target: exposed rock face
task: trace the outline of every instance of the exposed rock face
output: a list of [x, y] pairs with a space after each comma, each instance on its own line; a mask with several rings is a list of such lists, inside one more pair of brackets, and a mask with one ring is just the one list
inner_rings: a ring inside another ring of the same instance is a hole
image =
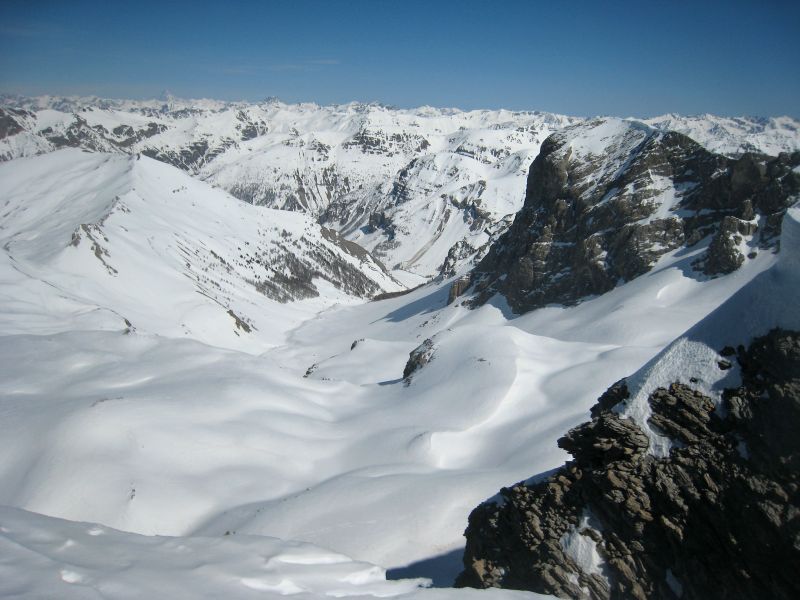
[[705, 256], [705, 260], [700, 263], [704, 273], [710, 275], [731, 273], [740, 267], [744, 262], [744, 256], [739, 248], [743, 240], [741, 231], [750, 231], [749, 227], [751, 223], [727, 215], [721, 222], [719, 229], [712, 239]]
[[0, 139], [3, 139], [21, 132], [25, 129], [18, 121], [19, 116], [26, 114], [26, 112], [19, 109], [7, 108], [0, 108]]
[[452, 282], [448, 292], [448, 296], [447, 305], [451, 304], [460, 296], [466, 292], [469, 287], [471, 279], [469, 276], [462, 276]]
[[608, 389], [593, 410], [593, 420], [572, 430], [558, 442], [575, 459], [537, 483], [521, 483], [500, 492], [500, 499], [482, 504], [470, 514], [461, 586], [518, 588], [570, 598], [788, 599], [800, 597], [800, 486], [800, 333], [776, 330], [737, 351], [744, 384], [723, 394], [724, 413], [711, 399], [680, 383], [656, 390], [648, 399], [653, 413], [648, 423], [675, 441], [668, 458], [658, 459], [647, 452], [648, 438], [633, 420], [621, 418], [610, 408], [629, 394], [623, 381]]
[[628, 281], [650, 270], [661, 255], [683, 246], [690, 246], [711, 235], [714, 242], [696, 268], [708, 275], [727, 274], [742, 264], [744, 257], [738, 246], [750, 235], [750, 248], [774, 246], [783, 212], [800, 191], [800, 174], [793, 170], [800, 162], [800, 153], [782, 154], [776, 158], [752, 155], [732, 159], [709, 152], [681, 133], [656, 131], [638, 123], [603, 118], [567, 128], [548, 137], [530, 168], [525, 203], [512, 225], [476, 267], [474, 277], [481, 302], [497, 291], [504, 294], [515, 311], [522, 312], [551, 303], [573, 304], [584, 297], [604, 293], [622, 281]]
[[[357, 297], [370, 298], [382, 292], [382, 288], [371, 274], [379, 270], [383, 279], [392, 280], [384, 266], [357, 244], [342, 239], [334, 231], [321, 228], [322, 238], [335, 247], [314, 243], [304, 237], [299, 240], [292, 239], [287, 231], [282, 236], [283, 240], [267, 253], [256, 254], [246, 259], [252, 264], [265, 269], [269, 276], [251, 281], [257, 290], [270, 298], [282, 303], [320, 296], [314, 280], [325, 280], [341, 291]], [[358, 264], [345, 260], [343, 254], [349, 255], [357, 260]]]
[[403, 378], [407, 386], [411, 383], [411, 376], [432, 360], [435, 353], [435, 346], [433, 340], [429, 338], [409, 353], [409, 358], [405, 366], [403, 373]]

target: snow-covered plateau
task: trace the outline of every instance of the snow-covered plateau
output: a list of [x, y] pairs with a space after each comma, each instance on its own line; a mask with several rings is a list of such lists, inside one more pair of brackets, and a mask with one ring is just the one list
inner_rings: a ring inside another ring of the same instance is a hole
[[[781, 244], [762, 245], [753, 233], [739, 237], [742, 265], [723, 276], [699, 275], [695, 266], [713, 242], [710, 228], [696, 244], [660, 251], [646, 272], [569, 306], [554, 303], [517, 315], [500, 293], [479, 306], [452, 295], [451, 287], [506, 231], [525, 201], [528, 169], [548, 135], [583, 120], [551, 114], [431, 109], [401, 110], [358, 104], [330, 107], [278, 103], [148, 102], [6, 97], [0, 118], [0, 473], [0, 596], [45, 598], [242, 597], [536, 598], [532, 592], [430, 588], [450, 585], [460, 570], [469, 511], [505, 486], [557, 468], [569, 457], [555, 441], [584, 420], [601, 392], [634, 372], [635, 395], [625, 411], [652, 434], [654, 452], [669, 449], [647, 426], [641, 396], [669, 379], [692, 375], [717, 389], [704, 364], [685, 370], [686, 356], [712, 360], [712, 351], [786, 324], [797, 327], [799, 209], [786, 209]], [[575, 129], [571, 151], [610, 181], [619, 174], [597, 166], [609, 148], [638, 151], [629, 131], [681, 130], [711, 150], [732, 156], [754, 150], [773, 155], [800, 149], [798, 121], [667, 116], [632, 125], [618, 119]], [[673, 178], [654, 175], [646, 209], [660, 221], [686, 214], [678, 200], [689, 193]], [[424, 359], [409, 369], [409, 354], [422, 345]], [[752, 228], [770, 225], [756, 214]]]

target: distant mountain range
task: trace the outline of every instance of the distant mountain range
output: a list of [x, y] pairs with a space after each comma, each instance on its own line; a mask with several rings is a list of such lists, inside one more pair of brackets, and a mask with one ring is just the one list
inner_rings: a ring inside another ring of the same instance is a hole
[[[497, 110], [469, 111], [423, 107], [403, 111], [376, 104], [351, 103], [346, 105], [286, 104], [272, 98], [260, 103], [184, 100], [165, 94], [162, 99], [141, 101], [70, 97], [0, 97], [0, 159], [7, 160], [71, 146], [98, 152], [139, 153], [173, 165], [252, 204], [304, 212], [372, 252], [409, 285], [441, 274], [448, 276], [470, 267], [485, 255], [491, 243], [505, 231], [522, 202], [521, 193], [529, 167], [547, 135], [584, 120], [552, 113]], [[709, 115], [685, 117], [670, 114], [641, 121], [655, 129], [683, 132], [709, 150], [733, 157], [749, 151], [775, 155], [800, 148], [800, 122], [791, 118], [728, 118]]]

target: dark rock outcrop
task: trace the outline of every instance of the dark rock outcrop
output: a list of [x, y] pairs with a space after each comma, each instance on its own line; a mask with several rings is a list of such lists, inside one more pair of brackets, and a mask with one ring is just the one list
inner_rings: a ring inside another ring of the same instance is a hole
[[434, 358], [435, 350], [435, 346], [433, 340], [428, 338], [416, 348], [410, 352], [408, 360], [404, 368], [403, 374], [403, 378], [406, 385], [410, 385], [412, 375], [423, 367]]
[[20, 118], [31, 114], [24, 110], [9, 108], [0, 108], [0, 140], [21, 132], [25, 129], [19, 122]]
[[447, 304], [449, 305], [453, 303], [457, 298], [465, 293], [471, 284], [471, 276], [463, 276], [458, 278], [457, 278], [452, 282], [448, 291], [448, 295]]
[[517, 588], [569, 598], [615, 599], [678, 598], [693, 600], [720, 598], [754, 599], [800, 597], [800, 487], [800, 333], [775, 330], [737, 352], [743, 380], [741, 387], [724, 391], [721, 412], [711, 399], [681, 383], [658, 389], [648, 398], [653, 413], [648, 423], [675, 442], [668, 458], [657, 458], [647, 452], [648, 438], [633, 420], [622, 418], [610, 409], [629, 395], [623, 381], [611, 387], [594, 408], [592, 421], [570, 431], [559, 442], [575, 459], [542, 480], [502, 489], [499, 499], [482, 504], [470, 514], [463, 570], [458, 586]]
[[179, 150], [175, 150], [167, 148], [149, 147], [142, 148], [141, 153], [149, 157], [174, 166], [190, 173], [196, 173], [205, 165], [213, 160], [227, 149], [236, 143], [232, 138], [221, 138], [215, 142], [210, 143], [208, 138], [195, 141]]
[[554, 303], [573, 304], [585, 297], [601, 294], [650, 270], [661, 255], [683, 246], [690, 246], [709, 236], [715, 236], [707, 254], [695, 267], [708, 275], [724, 274], [736, 269], [745, 260], [738, 248], [743, 236], [756, 236], [750, 244], [763, 248], [774, 247], [782, 214], [800, 189], [800, 174], [793, 170], [800, 162], [800, 153], [782, 154], [776, 158], [748, 154], [736, 160], [709, 152], [684, 135], [673, 132], [659, 132], [633, 122], [598, 120], [567, 128], [548, 137], [530, 168], [524, 206], [511, 226], [476, 267], [473, 278], [479, 293], [475, 301], [480, 304], [497, 292], [503, 293], [516, 313]]
[[708, 248], [705, 259], [701, 264], [704, 273], [710, 275], [731, 273], [740, 267], [744, 262], [744, 256], [738, 248], [743, 240], [741, 230], [748, 231], [751, 224], [731, 216], [725, 216], [722, 221]]

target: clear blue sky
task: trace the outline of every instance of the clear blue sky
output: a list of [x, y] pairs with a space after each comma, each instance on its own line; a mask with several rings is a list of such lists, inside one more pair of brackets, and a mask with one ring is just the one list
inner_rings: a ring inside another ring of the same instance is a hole
[[153, 98], [166, 88], [178, 96], [256, 100], [275, 95], [286, 101], [345, 102], [353, 100], [374, 101], [405, 107], [423, 105], [487, 108], [537, 109], [579, 115], [648, 116], [665, 112], [800, 116], [800, 1], [656, 1], [616, 2], [479, 0], [437, 1], [317, 1], [313, 0], [197, 2], [0, 0], [0, 91], [27, 94], [94, 94], [110, 97]]

